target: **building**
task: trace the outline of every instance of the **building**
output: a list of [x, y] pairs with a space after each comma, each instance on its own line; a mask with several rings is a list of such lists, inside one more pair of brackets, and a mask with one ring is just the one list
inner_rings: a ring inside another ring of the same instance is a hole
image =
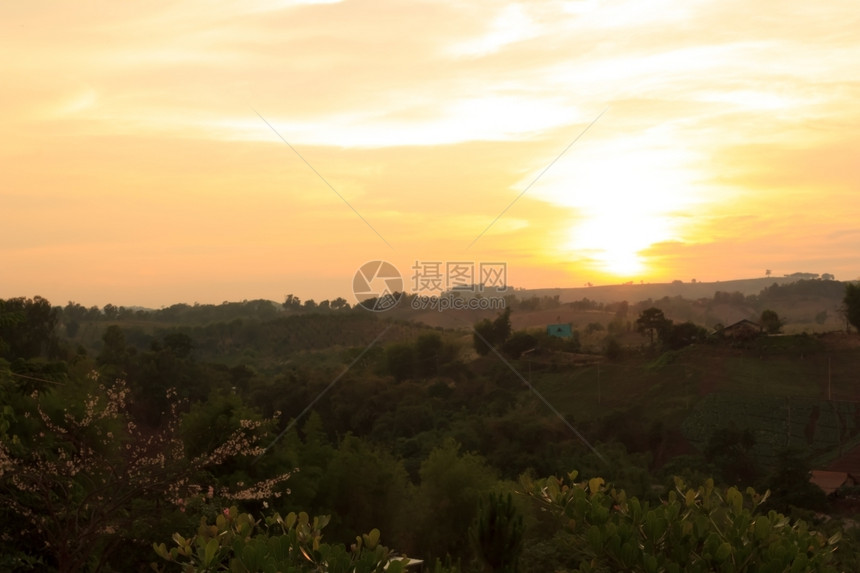
[[547, 334], [551, 336], [562, 338], [572, 338], [572, 329], [571, 324], [551, 324], [547, 326]]
[[760, 336], [764, 332], [760, 324], [744, 319], [719, 329], [716, 334], [722, 337], [741, 340], [746, 340]]

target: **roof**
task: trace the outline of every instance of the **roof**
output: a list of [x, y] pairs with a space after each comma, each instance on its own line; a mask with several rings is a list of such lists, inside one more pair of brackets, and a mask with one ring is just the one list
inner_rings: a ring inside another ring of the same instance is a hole
[[726, 326], [722, 329], [723, 331], [733, 329], [738, 329], [743, 327], [754, 328], [757, 330], [761, 330], [762, 328], [760, 324], [754, 322], [747, 319], [743, 319], [730, 325]]
[[724, 327], [716, 332], [717, 334], [727, 336], [749, 337], [763, 332], [761, 325], [747, 319], [743, 319], [739, 321]]
[[830, 495], [844, 485], [848, 484], [853, 485], [857, 482], [852, 475], [846, 472], [841, 472], [821, 470], [812, 470], [810, 478], [810, 482], [816, 485], [823, 490], [825, 494]]
[[568, 323], [561, 324], [553, 324], [547, 325], [547, 334], [553, 336], [560, 337], [564, 338], [572, 336], [572, 326]]

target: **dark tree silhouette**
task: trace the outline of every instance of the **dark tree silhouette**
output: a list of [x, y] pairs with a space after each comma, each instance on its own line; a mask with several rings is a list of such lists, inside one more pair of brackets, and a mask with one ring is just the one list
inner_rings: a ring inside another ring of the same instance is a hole
[[649, 335], [651, 344], [653, 345], [655, 334], [659, 335], [671, 325], [672, 321], [666, 318], [662, 310], [656, 307], [653, 307], [643, 310], [636, 322], [637, 326], [637, 330], [643, 334], [647, 332]]
[[860, 285], [850, 283], [846, 283], [845, 295], [843, 300], [844, 304], [844, 311], [846, 319], [850, 324], [860, 331]]

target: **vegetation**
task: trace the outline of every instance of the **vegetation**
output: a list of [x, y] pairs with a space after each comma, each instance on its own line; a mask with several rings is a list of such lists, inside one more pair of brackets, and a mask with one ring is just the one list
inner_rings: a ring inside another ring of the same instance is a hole
[[846, 319], [854, 328], [860, 331], [860, 285], [851, 283], [846, 283], [845, 288], [845, 295], [843, 299]]
[[[177, 305], [153, 312], [112, 306], [90, 309], [72, 303], [60, 308], [37, 298], [0, 300], [0, 516], [6, 525], [0, 537], [0, 570], [95, 571], [187, 570], [375, 570], [404, 555], [424, 560], [435, 571], [666, 570], [742, 570], [755, 560], [777, 570], [856, 570], [856, 533], [842, 516], [851, 510], [848, 500], [824, 497], [806, 478], [815, 459], [831, 459], [860, 440], [860, 421], [852, 380], [860, 364], [852, 336], [765, 336], [739, 345], [710, 336], [701, 324], [684, 318], [680, 299], [606, 304], [583, 300], [567, 306], [584, 317], [568, 339], [549, 335], [544, 328], [517, 326], [518, 314], [564, 311], [555, 297], [530, 298], [495, 316], [476, 315], [474, 331], [427, 327], [329, 303], [247, 301], [220, 305]], [[567, 474], [571, 467], [606, 481], [537, 477]], [[729, 294], [724, 303], [753, 308], [761, 302]], [[777, 309], [782, 290], [766, 294]], [[681, 566], [682, 550], [694, 562]]]
[[760, 319], [760, 322], [765, 331], [769, 334], [774, 334], [779, 333], [783, 325], [783, 323], [779, 316], [774, 310], [767, 309], [762, 312]]
[[549, 478], [526, 484], [526, 491], [556, 517], [559, 528], [555, 542], [563, 552], [568, 569], [578, 571], [640, 571], [644, 572], [673, 571], [721, 571], [732, 572], [755, 571], [839, 571], [833, 551], [842, 537], [837, 534], [829, 537], [813, 530], [803, 521], [795, 521], [772, 510], [765, 514], [758, 511], [768, 496], [759, 494], [749, 487], [744, 493], [735, 487], [717, 488], [711, 480], [696, 488], [688, 488], [682, 479], [677, 479], [674, 488], [660, 504], [652, 505], [610, 487], [599, 476], [576, 483], [577, 472], [572, 472], [567, 479]]
[[[355, 538], [355, 542], [347, 548], [339, 544], [322, 543], [322, 530], [328, 523], [328, 517], [316, 517], [312, 519], [305, 513], [291, 513], [284, 517], [277, 513], [262, 519], [256, 519], [250, 514], [241, 512], [234, 506], [226, 509], [210, 523], [204, 516], [196, 534], [187, 539], [178, 533], [173, 535], [174, 547], [168, 549], [165, 543], [153, 543], [154, 548], [159, 557], [171, 563], [182, 565], [182, 570], [188, 573], [225, 570], [237, 573], [314, 572], [341, 573], [381, 573], [385, 571], [401, 573], [409, 559], [395, 557], [389, 549], [379, 543], [380, 533], [378, 528]], [[168, 571], [166, 567], [153, 566], [156, 571]]]

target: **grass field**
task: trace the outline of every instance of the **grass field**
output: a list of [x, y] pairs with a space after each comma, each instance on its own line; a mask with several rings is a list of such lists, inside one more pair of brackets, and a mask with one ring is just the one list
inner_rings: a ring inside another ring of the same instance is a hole
[[532, 381], [547, 400], [572, 421], [585, 422], [603, 418], [613, 413], [634, 411], [645, 420], [679, 428], [691, 445], [701, 448], [718, 428], [749, 429], [756, 439], [755, 453], [767, 465], [780, 450], [789, 447], [796, 448], [811, 456], [825, 456], [858, 440], [860, 433], [860, 395], [854, 381], [860, 369], [860, 351], [849, 346], [830, 344], [825, 340], [803, 335], [779, 337], [763, 341], [748, 348], [734, 348], [716, 345], [700, 345], [666, 353], [651, 359], [636, 358], [617, 363], [606, 363], [557, 372], [532, 369]]

